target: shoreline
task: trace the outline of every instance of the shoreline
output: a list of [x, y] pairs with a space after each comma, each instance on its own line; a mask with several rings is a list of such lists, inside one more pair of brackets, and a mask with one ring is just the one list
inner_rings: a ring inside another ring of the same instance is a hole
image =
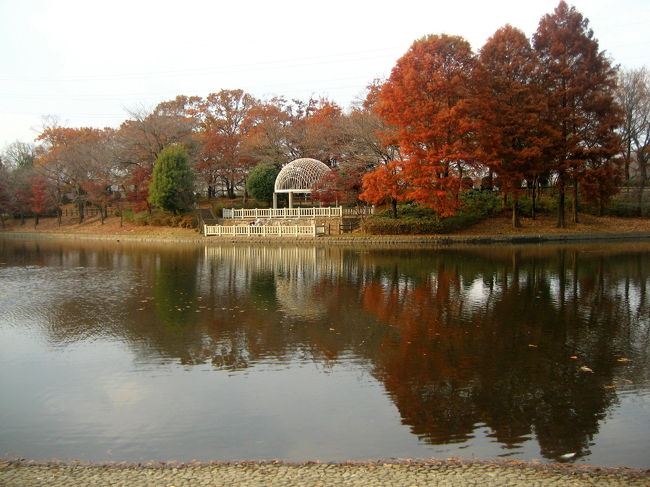
[[484, 487], [502, 485], [522, 486], [539, 485], [645, 486], [650, 478], [650, 470], [625, 467], [603, 467], [580, 464], [549, 463], [502, 460], [491, 461], [453, 458], [441, 459], [402, 459], [337, 462], [288, 462], [273, 460], [256, 460], [221, 462], [184, 462], [98, 463], [74, 461], [70, 462], [53, 461], [39, 462], [21, 459], [0, 459], [0, 482], [7, 487], [98, 485], [158, 486], [163, 485], [235, 485], [249, 487], [255, 486], [308, 485], [384, 486], [403, 485], [475, 485]]
[[292, 243], [302, 245], [329, 246], [379, 246], [410, 245], [430, 247], [441, 247], [463, 245], [506, 245], [560, 243], [576, 243], [636, 241], [650, 241], [650, 232], [594, 233], [561, 233], [506, 235], [356, 235], [312, 237], [275, 237], [271, 236], [239, 237], [206, 237], [198, 233], [194, 236], [178, 235], [122, 234], [99, 234], [75, 232], [12, 232], [0, 231], [0, 238], [64, 240], [86, 240], [122, 242], [196, 244], [212, 246], [237, 243], [255, 244]]

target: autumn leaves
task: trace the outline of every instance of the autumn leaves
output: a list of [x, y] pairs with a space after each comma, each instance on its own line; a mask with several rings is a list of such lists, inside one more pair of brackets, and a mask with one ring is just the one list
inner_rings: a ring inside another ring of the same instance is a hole
[[572, 187], [577, 219], [577, 202], [580, 197], [602, 205], [615, 192], [618, 172], [620, 141], [616, 133], [620, 120], [614, 97], [616, 73], [603, 53], [598, 51], [598, 44], [582, 15], [562, 1], [553, 13], [542, 18], [532, 44], [521, 31], [508, 25], [498, 30], [475, 56], [468, 42], [459, 36], [431, 35], [417, 40], [395, 66], [389, 78], [378, 90], [373, 108], [386, 125], [383, 132], [384, 140], [398, 147], [397, 157], [381, 165], [364, 177], [364, 191], [360, 197], [371, 203], [392, 200], [413, 201], [432, 208], [441, 216], [453, 214], [458, 208], [466, 177], [487, 187], [497, 187], [503, 194], [511, 196], [514, 226], [519, 225], [517, 203], [522, 190], [530, 188], [534, 196], [541, 179], [555, 181], [559, 195], [558, 226], [564, 226], [565, 191]]
[[[507, 25], [497, 31], [476, 54], [462, 37], [443, 34], [419, 38], [397, 62], [388, 79], [370, 84], [365, 100], [347, 112], [328, 99], [286, 100], [280, 97], [262, 101], [241, 90], [222, 90], [204, 97], [182, 96], [159, 104], [151, 113], [134, 113], [117, 129], [46, 127], [40, 135], [35, 167], [46, 187], [47, 198], [34, 197], [33, 212], [46, 213], [45, 199], [53, 209], [60, 208], [64, 197], [78, 206], [81, 220], [88, 204], [104, 209], [124, 201], [136, 211], [149, 208], [149, 190], [155, 159], [171, 144], [185, 145], [199, 192], [211, 198], [222, 194], [231, 199], [246, 192], [248, 178], [260, 164], [273, 173], [289, 161], [307, 156], [324, 162], [335, 171], [315, 185], [311, 196], [322, 202], [389, 204], [395, 217], [399, 202], [408, 202], [433, 209], [438, 217], [452, 216], [460, 209], [466, 190], [479, 187], [501, 195], [512, 207], [513, 225], [519, 226], [519, 198], [526, 191], [535, 216], [539, 189], [553, 185], [557, 194], [558, 226], [566, 225], [565, 205], [572, 202], [572, 219], [577, 222], [579, 202], [586, 201], [600, 212], [619, 185], [623, 159], [629, 167], [630, 149], [624, 159], [621, 141], [621, 109], [615, 100], [617, 75], [582, 15], [562, 0], [554, 12], [543, 17], [531, 41], [517, 28]], [[0, 176], [0, 206], [25, 213], [31, 204], [10, 190]], [[636, 152], [637, 162], [647, 161], [647, 149]]]

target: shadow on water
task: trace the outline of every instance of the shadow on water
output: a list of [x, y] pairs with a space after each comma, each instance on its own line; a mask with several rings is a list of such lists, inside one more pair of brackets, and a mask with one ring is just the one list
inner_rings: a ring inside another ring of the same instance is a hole
[[[301, 359], [319, 363], [326, 370], [350, 360], [366, 369], [381, 383], [398, 410], [403, 424], [424, 443], [435, 445], [471, 442], [480, 428], [507, 453], [535, 438], [543, 457], [557, 461], [570, 451], [577, 458], [588, 458], [601, 424], [617, 405], [620, 392], [649, 389], [650, 309], [646, 292], [650, 278], [650, 245], [644, 244], [395, 250], [248, 246], [179, 247], [11, 241], [0, 239], [1, 260], [5, 269], [47, 269], [46, 284], [34, 279], [41, 292], [30, 300], [44, 310], [43, 331], [51, 343], [62, 345], [101, 336], [127, 343], [138, 362], [172, 361], [186, 367], [210, 365], [214, 370], [242, 371], [261, 363], [289, 364]], [[57, 275], [58, 284], [47, 281]]]

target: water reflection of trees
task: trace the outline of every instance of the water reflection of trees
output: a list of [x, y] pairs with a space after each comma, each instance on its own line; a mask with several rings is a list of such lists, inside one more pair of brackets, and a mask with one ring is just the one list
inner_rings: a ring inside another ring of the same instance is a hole
[[389, 256], [377, 256], [371, 268], [376, 277], [364, 287], [364, 306], [399, 331], [399, 345], [387, 348], [375, 363], [375, 371], [394, 398], [405, 423], [411, 425], [413, 432], [433, 443], [456, 441], [471, 437], [477, 423], [487, 424], [502, 445], [516, 445], [533, 433], [537, 437], [544, 456], [554, 459], [567, 452], [588, 453], [589, 441], [598, 430], [598, 423], [616, 399], [612, 386], [630, 372], [617, 361], [623, 356], [647, 364], [649, 315], [645, 296], [647, 283], [647, 257], [640, 259], [639, 253], [612, 255], [595, 249], [590, 253], [565, 248], [554, 251], [509, 249], [490, 253], [487, 259], [475, 252], [421, 253], [419, 269], [398, 273]]
[[[489, 427], [495, 440], [506, 448], [517, 448], [527, 437], [536, 437], [546, 458], [556, 458], [567, 452], [587, 455], [590, 442], [607, 412], [616, 402], [616, 388], [626, 388], [627, 381], [649, 383], [650, 309], [647, 296], [650, 246], [517, 247], [493, 249], [369, 251], [305, 247], [150, 247], [97, 245], [80, 250], [55, 244], [20, 250], [1, 248], [27, 264], [67, 267], [118, 281], [100, 295], [93, 294], [94, 286], [77, 281], [80, 291], [50, 304], [48, 332], [53, 340], [67, 342], [92, 336], [112, 336], [127, 343], [144, 362], [154, 359], [175, 360], [184, 365], [207, 364], [234, 372], [259, 363], [315, 360], [330, 366], [351, 359], [363, 364], [382, 382], [413, 433], [433, 444], [462, 441], [473, 436], [478, 424]], [[96, 307], [101, 313], [78, 313], [79, 307]]]

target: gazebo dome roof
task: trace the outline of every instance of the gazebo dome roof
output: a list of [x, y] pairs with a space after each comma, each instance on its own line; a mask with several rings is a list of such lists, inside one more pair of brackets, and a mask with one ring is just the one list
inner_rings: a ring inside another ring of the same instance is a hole
[[278, 174], [276, 178], [274, 191], [277, 193], [302, 192], [306, 193], [311, 192], [313, 186], [320, 178], [331, 170], [327, 165], [322, 162], [315, 159], [307, 158], [301, 158], [288, 163]]

